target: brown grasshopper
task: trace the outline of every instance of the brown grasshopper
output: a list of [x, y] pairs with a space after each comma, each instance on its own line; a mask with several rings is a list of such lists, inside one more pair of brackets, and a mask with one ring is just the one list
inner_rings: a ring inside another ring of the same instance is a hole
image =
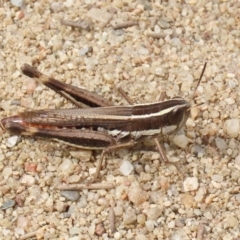
[[[169, 100], [152, 103], [121, 106], [113, 106], [112, 103], [100, 96], [87, 90], [69, 85], [47, 76], [38, 71], [37, 69], [25, 63], [21, 68], [22, 72], [29, 77], [35, 79], [61, 95], [79, 107], [85, 105], [92, 108], [54, 109], [50, 110], [42, 110], [22, 112], [14, 116], [5, 118], [1, 120], [1, 127], [4, 129], [16, 134], [44, 137], [53, 139], [85, 149], [93, 149], [95, 150], [102, 149], [101, 157], [95, 174], [94, 179], [98, 177], [105, 154], [111, 151], [117, 150], [121, 148], [134, 146], [139, 139], [148, 136], [153, 136], [156, 144], [160, 153], [160, 157], [166, 161], [166, 157], [156, 136], [171, 134], [177, 131], [184, 126], [189, 116], [191, 106], [189, 102], [180, 97], [174, 98]], [[201, 80], [206, 67], [206, 62], [205, 64], [196, 88], [190, 100], [191, 102], [194, 97], [197, 88]]]

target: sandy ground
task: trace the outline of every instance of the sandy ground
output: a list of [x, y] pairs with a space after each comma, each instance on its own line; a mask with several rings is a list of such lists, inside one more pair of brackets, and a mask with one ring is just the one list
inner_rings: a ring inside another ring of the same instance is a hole
[[[104, 1], [51, 1], [40, 0], [38, 1], [26, 1], [22, 7], [14, 7], [10, 1], [0, 1], [0, 114], [2, 118], [27, 110], [58, 108], [69, 108], [74, 106], [52, 91], [21, 74], [20, 66], [26, 62], [36, 67], [42, 72], [66, 83], [85, 88], [105, 97], [117, 105], [127, 104], [116, 89], [120, 85], [135, 103], [148, 103], [157, 101], [161, 93], [168, 98], [180, 96], [189, 101], [204, 64], [208, 61], [208, 65], [194, 99], [192, 113], [185, 126], [180, 132], [164, 144], [169, 160], [177, 163], [180, 169], [181, 175], [173, 165], [161, 163], [157, 152], [143, 149], [123, 149], [107, 155], [98, 190], [86, 189], [63, 191], [54, 188], [61, 183], [78, 184], [91, 177], [96, 168], [101, 152], [84, 151], [48, 140], [22, 136], [16, 143], [8, 132], [1, 130], [0, 159], [0, 239], [135, 239], [139, 240], [152, 239], [222, 239], [226, 240], [239, 239], [240, 199], [239, 111], [240, 37], [239, 1], [198, 1], [194, 0], [184, 1], [171, 0], [167, 1], [122, 0]], [[133, 167], [133, 171], [125, 176], [120, 170], [123, 161]], [[74, 21], [78, 27], [72, 27], [61, 24], [61, 20]], [[107, 189], [110, 183], [113, 188]]]

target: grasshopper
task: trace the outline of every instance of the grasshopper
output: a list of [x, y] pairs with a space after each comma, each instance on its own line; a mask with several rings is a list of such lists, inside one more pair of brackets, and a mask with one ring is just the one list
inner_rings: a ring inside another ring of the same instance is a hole
[[[22, 72], [29, 77], [35, 79], [39, 82], [58, 93], [75, 104], [78, 108], [67, 109], [57, 109], [29, 111], [23, 112], [13, 116], [2, 119], [0, 123], [3, 129], [16, 134], [26, 135], [50, 138], [70, 145], [77, 146], [82, 149], [103, 150], [100, 159], [94, 178], [95, 181], [98, 176], [105, 156], [109, 151], [115, 151], [121, 148], [134, 146], [141, 139], [148, 136], [153, 136], [161, 157], [164, 161], [168, 161], [156, 136], [163, 136], [174, 133], [184, 126], [189, 116], [191, 106], [189, 102], [180, 97], [158, 102], [152, 103], [121, 106], [114, 106], [111, 102], [100, 96], [87, 90], [63, 83], [51, 77], [46, 76], [30, 65], [24, 64], [21, 68]], [[206, 66], [206, 62], [202, 72], [190, 101], [193, 100], [195, 93], [204, 73]], [[79, 108], [84, 106], [88, 106], [91, 108]]]

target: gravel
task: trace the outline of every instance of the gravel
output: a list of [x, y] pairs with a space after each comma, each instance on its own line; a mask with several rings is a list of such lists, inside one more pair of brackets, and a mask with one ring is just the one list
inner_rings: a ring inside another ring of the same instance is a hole
[[[37, 67], [40, 71], [61, 81], [93, 91], [119, 105], [127, 104], [116, 89], [121, 86], [134, 103], [158, 102], [160, 95], [169, 98], [180, 96], [189, 101], [206, 60], [208, 64], [201, 83], [197, 90], [190, 117], [183, 129], [169, 139], [165, 138], [165, 148], [168, 158], [178, 166], [159, 162], [159, 154], [154, 151], [154, 142], [150, 139], [135, 149], [126, 149], [107, 154], [105, 165], [101, 172], [100, 187], [92, 189], [79, 185], [83, 180], [91, 178], [96, 169], [101, 153], [81, 150], [48, 140], [14, 136], [1, 130], [0, 161], [0, 239], [139, 239], [235, 239], [239, 238], [240, 164], [239, 110], [240, 42], [239, 1], [175, 1], [118, 0], [108, 1], [45, 1], [2, 1], [0, 8], [1, 23], [0, 28], [0, 96], [1, 119], [31, 109], [69, 108], [74, 106], [50, 90], [21, 74], [20, 68], [22, 64], [28, 63]], [[66, 190], [54, 188], [60, 184], [76, 184], [75, 188]], [[114, 188], [103, 188], [107, 184], [113, 184]], [[127, 161], [129, 165], [120, 168]]]

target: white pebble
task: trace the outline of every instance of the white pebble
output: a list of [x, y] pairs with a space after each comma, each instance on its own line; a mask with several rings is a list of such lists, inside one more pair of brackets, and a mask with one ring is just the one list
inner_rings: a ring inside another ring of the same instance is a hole
[[196, 190], [197, 190], [199, 185], [198, 180], [196, 177], [190, 177], [186, 178], [183, 184], [183, 188], [185, 192]]
[[239, 134], [240, 126], [239, 119], [228, 119], [227, 121], [226, 119], [225, 125], [225, 129], [228, 135], [233, 138], [237, 137]]
[[172, 205], [172, 202], [168, 200], [163, 203], [165, 207], [168, 207]]
[[57, 13], [63, 11], [64, 8], [62, 4], [63, 3], [53, 2], [50, 7], [51, 10], [55, 13]]
[[226, 98], [225, 101], [227, 104], [231, 105], [235, 103], [235, 100], [232, 98]]
[[12, 173], [12, 168], [7, 166], [2, 170], [2, 175], [5, 179], [9, 178], [9, 177]]
[[59, 168], [59, 172], [60, 171], [67, 175], [73, 170], [74, 166], [71, 160], [67, 159], [66, 159], [60, 164]]
[[219, 182], [219, 183], [223, 181], [223, 176], [218, 174], [214, 174], [216, 175], [212, 175], [212, 177], [211, 177], [213, 181], [218, 182]]
[[23, 4], [23, 0], [11, 0], [11, 2], [14, 6], [19, 7], [21, 7]]
[[221, 187], [221, 183], [218, 183], [214, 181], [211, 181], [212, 186], [215, 188], [220, 189]]
[[169, 227], [167, 228], [174, 228], [175, 226], [175, 221], [170, 221], [167, 226]]
[[178, 47], [176, 46], [180, 46], [181, 42], [180, 39], [175, 37], [176, 38], [172, 38], [170, 41], [170, 44], [173, 46]]
[[148, 240], [149, 238], [142, 234], [138, 234], [135, 238], [135, 240]]
[[226, 144], [225, 140], [224, 140], [221, 138], [217, 137], [215, 140], [215, 141], [217, 148], [219, 148], [221, 150], [225, 150], [227, 148], [227, 144]]
[[73, 150], [69, 152], [71, 156], [79, 160], [81, 160], [81, 162], [86, 162], [90, 161], [92, 155], [92, 151], [88, 150], [82, 150], [82, 148], [80, 152], [78, 148], [77, 150]]
[[121, 206], [118, 206], [114, 207], [114, 210], [115, 216], [122, 216], [123, 212], [123, 208]]
[[224, 229], [232, 228], [238, 226], [239, 222], [239, 220], [235, 217], [230, 215], [228, 216], [224, 219]]
[[204, 217], [207, 219], [212, 220], [213, 217], [211, 212], [207, 211], [209, 212], [205, 212], [204, 215]]
[[135, 204], [136, 205], [142, 204], [144, 202], [149, 198], [148, 193], [140, 188], [139, 186], [133, 185], [129, 188], [128, 196], [129, 200]]
[[198, 216], [201, 216], [202, 215], [202, 211], [199, 209], [194, 209], [194, 214]]
[[146, 48], [141, 48], [138, 50], [139, 54], [146, 55], [150, 54], [149, 53], [148, 49]]
[[229, 78], [235, 78], [235, 74], [233, 73], [228, 73], [227, 76]]
[[100, 22], [105, 23], [108, 21], [111, 16], [111, 14], [104, 9], [94, 8], [92, 8], [88, 11], [87, 16], [89, 17]]
[[35, 182], [35, 178], [34, 177], [30, 175], [24, 174], [21, 179], [20, 182], [21, 184], [29, 187], [33, 185]]
[[133, 167], [131, 163], [129, 161], [125, 160], [124, 160], [121, 165], [119, 169], [121, 173], [125, 176], [127, 176], [133, 171]]
[[74, 3], [74, 0], [68, 0], [64, 2], [64, 5], [67, 7], [72, 7]]
[[124, 224], [127, 225], [135, 223], [137, 219], [135, 212], [133, 210], [129, 209], [128, 212], [127, 210], [124, 216]]
[[12, 136], [7, 139], [6, 146], [10, 148], [15, 146], [18, 142], [20, 140], [20, 136], [16, 135]]
[[122, 238], [122, 234], [119, 232], [115, 232], [114, 237], [114, 239], [118, 240]]
[[155, 225], [155, 221], [151, 220], [147, 220], [145, 223], [146, 229], [150, 232], [152, 232], [154, 229]]
[[156, 220], [162, 215], [163, 209], [159, 207], [153, 207], [155, 208], [150, 208], [147, 214], [148, 218], [148, 220]]
[[182, 134], [183, 135], [178, 135], [174, 136], [173, 140], [174, 144], [175, 144], [179, 147], [185, 149], [189, 142], [189, 140], [186, 136]]

